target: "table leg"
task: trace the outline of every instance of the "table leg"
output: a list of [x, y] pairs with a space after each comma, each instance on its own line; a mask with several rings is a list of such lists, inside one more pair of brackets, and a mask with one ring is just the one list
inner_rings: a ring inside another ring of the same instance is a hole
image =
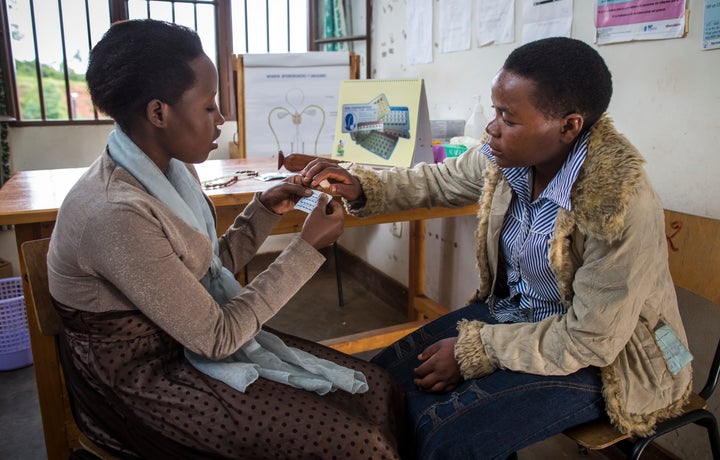
[[408, 304], [408, 318], [412, 321], [421, 319], [418, 311], [416, 308], [416, 299], [421, 296], [424, 296], [425, 278], [424, 268], [425, 266], [425, 220], [415, 220], [409, 222], [409, 251]]
[[410, 221], [409, 246], [408, 311], [408, 319], [412, 321], [437, 318], [449, 312], [448, 309], [425, 295], [425, 220]]

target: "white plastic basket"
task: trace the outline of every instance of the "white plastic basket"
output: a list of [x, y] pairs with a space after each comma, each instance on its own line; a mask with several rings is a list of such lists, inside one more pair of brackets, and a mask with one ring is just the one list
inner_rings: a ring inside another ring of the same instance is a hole
[[12, 370], [32, 364], [32, 358], [26, 312], [21, 280], [20, 276], [0, 279], [0, 370]]

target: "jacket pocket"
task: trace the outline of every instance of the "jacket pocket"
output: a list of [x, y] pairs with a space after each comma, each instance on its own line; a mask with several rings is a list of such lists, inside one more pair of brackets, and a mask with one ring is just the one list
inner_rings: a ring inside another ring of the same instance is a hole
[[665, 358], [656, 341], [654, 332], [647, 322], [640, 320], [635, 329], [634, 333], [625, 348], [627, 363], [626, 361], [628, 375], [635, 374], [641, 386], [657, 387], [668, 370], [667, 364]]
[[687, 365], [692, 361], [693, 357], [687, 348], [680, 340], [673, 329], [668, 325], [664, 323], [660, 323], [654, 330], [655, 340], [663, 355], [668, 368], [673, 375], [677, 375], [683, 367]]

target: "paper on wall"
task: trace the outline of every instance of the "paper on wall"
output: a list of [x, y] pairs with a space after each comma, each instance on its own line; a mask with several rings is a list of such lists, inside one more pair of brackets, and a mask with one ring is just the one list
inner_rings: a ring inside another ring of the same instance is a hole
[[406, 8], [407, 54], [407, 65], [427, 64], [433, 61], [432, 47], [433, 29], [433, 15], [432, 0], [408, 0]]
[[522, 42], [525, 43], [545, 38], [558, 36], [565, 37], [570, 37], [571, 32], [573, 9], [572, 0], [523, 0], [523, 13]]
[[515, 0], [477, 0], [476, 7], [476, 34], [478, 46], [485, 46], [493, 43], [498, 44], [510, 43], [514, 41], [515, 29], [515, 18], [514, 14], [515, 6]]
[[439, 33], [440, 51], [444, 53], [451, 52], [468, 50], [471, 46], [471, 17], [472, 5], [471, 0], [443, 0], [439, 5], [439, 20], [438, 27]]
[[596, 43], [603, 44], [641, 40], [676, 38], [684, 36], [686, 19], [685, 18], [686, 0], [626, 0], [622, 1], [612, 0], [597, 0], [596, 21]]

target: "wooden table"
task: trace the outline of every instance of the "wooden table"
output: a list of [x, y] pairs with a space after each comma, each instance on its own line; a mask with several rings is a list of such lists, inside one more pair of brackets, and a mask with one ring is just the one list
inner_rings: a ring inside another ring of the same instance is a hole
[[[25, 277], [25, 269], [20, 246], [26, 241], [49, 237], [53, 229], [58, 209], [69, 190], [87, 168], [69, 168], [64, 169], [25, 171], [15, 173], [0, 190], [0, 225], [14, 225], [18, 253], [28, 315], [28, 322], [40, 405], [44, 428], [49, 424], [63, 423], [63, 420], [50, 420], [44, 408], [61, 403], [50, 396], [54, 392], [45, 389], [57, 389], [58, 385], [63, 385], [60, 375], [49, 366], [43, 366], [44, 359], [56, 360], [52, 339], [41, 334], [31, 303], [32, 299]], [[408, 315], [410, 320], [436, 317], [448, 310], [424, 295], [424, 267], [425, 263], [424, 232], [424, 219], [476, 214], [477, 205], [457, 209], [437, 208], [390, 213], [362, 219], [346, 215], [345, 227], [363, 226], [383, 223], [409, 221], [409, 242]], [[228, 187], [207, 191], [216, 208], [218, 216], [218, 228], [220, 233], [230, 226], [234, 219], [252, 199], [255, 194], [274, 185], [275, 181], [264, 182], [256, 179], [243, 179]], [[210, 160], [196, 166], [202, 181], [231, 174], [241, 170], [253, 170], [261, 174], [277, 172], [277, 159], [251, 159]], [[300, 211], [292, 211], [284, 216], [273, 230], [273, 234], [300, 232], [306, 214]], [[71, 447], [68, 436], [60, 440], [47, 435], [53, 430], [45, 429], [45, 441], [49, 459], [61, 458], [66, 459]]]

